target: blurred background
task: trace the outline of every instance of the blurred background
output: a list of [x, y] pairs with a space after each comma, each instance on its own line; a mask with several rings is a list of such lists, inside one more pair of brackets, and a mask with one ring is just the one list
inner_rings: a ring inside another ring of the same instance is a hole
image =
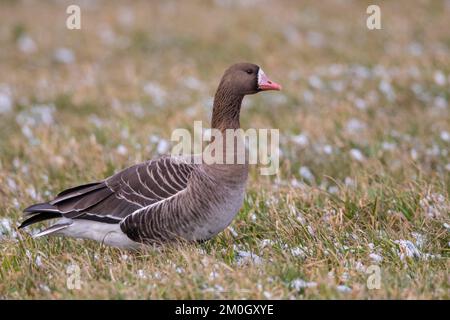
[[[47, 153], [33, 159], [35, 169], [55, 160], [57, 166], [84, 166], [82, 148], [98, 148], [94, 155], [102, 162], [113, 160], [107, 151], [118, 152], [118, 157], [127, 157], [127, 163], [149, 158], [156, 152], [165, 153], [169, 146], [163, 139], [169, 139], [172, 129], [182, 127], [191, 128], [195, 119], [209, 122], [213, 95], [225, 68], [238, 61], [250, 61], [262, 66], [268, 75], [285, 87], [281, 93], [262, 94], [246, 98], [242, 116], [242, 127], [281, 128], [285, 166], [293, 166], [290, 175], [304, 165], [304, 173], [320, 185], [323, 174], [344, 180], [355, 166], [372, 164], [396, 175], [403, 175], [407, 164], [414, 172], [418, 167], [430, 174], [449, 178], [448, 147], [450, 140], [448, 107], [449, 91], [450, 1], [382, 1], [382, 30], [368, 30], [366, 8], [372, 1], [267, 1], [263, 0], [167, 1], [4, 1], [0, 1], [0, 131], [1, 169], [10, 170], [13, 160], [19, 161], [34, 152]], [[68, 30], [66, 7], [75, 3], [81, 7], [81, 30]], [[88, 170], [85, 175], [98, 176]]]
[[[279, 205], [278, 200], [297, 199], [290, 209], [306, 212], [316, 219], [333, 212], [352, 216], [356, 212], [381, 212], [392, 237], [410, 237], [408, 221], [420, 230], [432, 218], [434, 237], [443, 236], [442, 221], [448, 221], [450, 182], [450, 119], [449, 115], [450, 83], [450, 0], [382, 1], [338, 0], [313, 1], [231, 0], [189, 1], [72, 1], [0, 0], [0, 213], [3, 217], [3, 234], [11, 233], [23, 207], [31, 203], [46, 200], [63, 188], [103, 178], [119, 169], [170, 151], [170, 133], [177, 128], [192, 129], [194, 119], [209, 123], [214, 93], [224, 70], [235, 62], [248, 61], [260, 65], [269, 77], [283, 86], [283, 91], [264, 93], [245, 98], [241, 118], [242, 128], [272, 128], [281, 130], [281, 170], [277, 176], [265, 177], [252, 168], [248, 194], [263, 198], [269, 207]], [[381, 30], [368, 30], [366, 9], [372, 3], [381, 7]], [[68, 30], [66, 7], [73, 4], [81, 7], [81, 30]], [[330, 209], [331, 198], [314, 198], [314, 190], [343, 197], [345, 201]], [[249, 195], [240, 219], [259, 213]], [[443, 239], [432, 251], [448, 253], [447, 241]], [[271, 213], [275, 222], [284, 209], [278, 208]], [[351, 194], [352, 202], [345, 200], [344, 194]], [[312, 244], [317, 242], [305, 231]], [[344, 258], [337, 253], [337, 263]]]

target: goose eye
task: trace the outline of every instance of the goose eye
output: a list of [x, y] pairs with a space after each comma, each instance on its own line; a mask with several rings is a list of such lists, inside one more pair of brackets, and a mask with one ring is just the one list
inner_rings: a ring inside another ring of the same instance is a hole
[[252, 74], [254, 72], [250, 69], [249, 69], [245, 71], [249, 74]]

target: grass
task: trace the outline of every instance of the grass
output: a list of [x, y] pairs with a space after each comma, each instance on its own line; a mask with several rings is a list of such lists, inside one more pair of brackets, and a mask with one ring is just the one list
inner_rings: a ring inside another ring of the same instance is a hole
[[[114, 1], [82, 2], [82, 31], [65, 29], [65, 3], [0, 1], [0, 208], [0, 299], [80, 298], [119, 299], [204, 298], [309, 299], [449, 299], [450, 128], [449, 117], [450, 80], [450, 10], [444, 1], [423, 1], [415, 3], [404, 1], [381, 2], [383, 30], [369, 31], [365, 26], [367, 1], [276, 1], [244, 5], [239, 1], [203, 1], [151, 3]], [[173, 128], [192, 128], [194, 120], [210, 121], [211, 98], [225, 67], [237, 61], [251, 61], [261, 65], [269, 76], [283, 85], [283, 92], [261, 94], [245, 98], [241, 123], [244, 128], [280, 128], [282, 157], [278, 176], [260, 176], [258, 168], [252, 168], [245, 203], [231, 227], [207, 243], [192, 245], [182, 244], [136, 252], [123, 251], [88, 241], [54, 238], [33, 240], [27, 233], [15, 230], [23, 208], [34, 202], [45, 201], [64, 188], [99, 179], [163, 151]], [[381, 271], [380, 289], [368, 289], [366, 268], [377, 264]], [[68, 289], [68, 266], [80, 267], [81, 289]], [[57, 48], [69, 48], [69, 55], [57, 56]]]

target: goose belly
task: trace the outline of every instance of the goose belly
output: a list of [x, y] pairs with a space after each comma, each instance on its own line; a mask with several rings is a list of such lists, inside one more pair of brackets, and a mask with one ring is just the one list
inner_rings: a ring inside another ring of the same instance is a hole
[[206, 240], [211, 238], [219, 233], [228, 227], [242, 206], [244, 199], [244, 188], [237, 188], [227, 193], [223, 200], [211, 205], [208, 211], [204, 216], [204, 220], [197, 223], [193, 226], [193, 230], [188, 234], [182, 235], [185, 239], [194, 241], [201, 240]]

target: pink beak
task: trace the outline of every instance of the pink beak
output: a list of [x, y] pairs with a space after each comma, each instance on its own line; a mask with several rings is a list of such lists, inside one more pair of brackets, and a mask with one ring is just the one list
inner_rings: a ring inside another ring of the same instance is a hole
[[272, 90], [280, 90], [282, 89], [281, 85], [270, 80], [261, 69], [259, 69], [258, 76], [258, 89], [263, 91]]

